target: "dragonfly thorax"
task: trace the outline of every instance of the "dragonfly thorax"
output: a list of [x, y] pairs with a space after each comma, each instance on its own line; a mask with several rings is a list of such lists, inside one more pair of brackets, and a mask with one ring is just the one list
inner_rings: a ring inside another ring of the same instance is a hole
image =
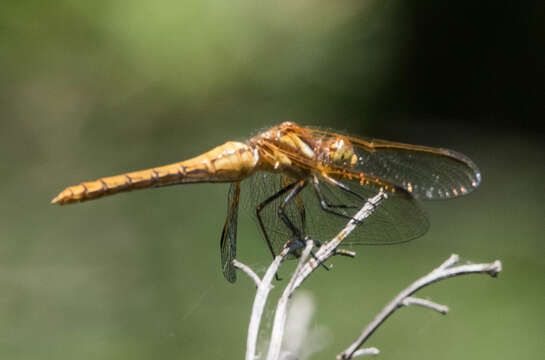
[[287, 175], [295, 179], [299, 179], [308, 176], [308, 164], [314, 164], [317, 158], [312, 140], [306, 138], [296, 131], [300, 128], [293, 123], [285, 122], [264, 132], [253, 138], [249, 142], [250, 146], [258, 151], [260, 160], [258, 167], [261, 170]]

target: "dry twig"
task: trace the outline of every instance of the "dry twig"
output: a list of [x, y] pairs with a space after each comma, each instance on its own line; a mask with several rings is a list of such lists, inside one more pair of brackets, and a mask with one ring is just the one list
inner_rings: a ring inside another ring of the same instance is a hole
[[[443, 314], [449, 311], [448, 307], [428, 300], [410, 296], [420, 289], [441, 280], [460, 275], [469, 274], [487, 274], [494, 277], [501, 271], [501, 261], [485, 264], [456, 265], [459, 260], [458, 255], [452, 255], [445, 262], [425, 276], [414, 282], [389, 302], [363, 330], [359, 337], [345, 350], [337, 356], [337, 360], [346, 360], [367, 355], [377, 355], [380, 351], [374, 347], [362, 348], [364, 344], [383, 322], [400, 307], [415, 305], [425, 307]], [[305, 248], [302, 252], [297, 267], [285, 288], [277, 306], [266, 360], [278, 360], [282, 356], [292, 356], [288, 354], [281, 354], [282, 341], [286, 324], [287, 308], [288, 301], [294, 292], [311, 273], [321, 264], [334, 255], [355, 256], [355, 252], [337, 249], [341, 243], [359, 223], [363, 222], [387, 196], [381, 190], [377, 195], [369, 199], [362, 208], [337, 236], [330, 241], [322, 244], [314, 256], [307, 261], [314, 243], [311, 239], [307, 239]], [[256, 346], [259, 329], [266, 301], [272, 287], [272, 282], [282, 261], [286, 259], [290, 249], [286, 247], [272, 262], [262, 279], [250, 268], [236, 260], [233, 261], [234, 266], [245, 272], [255, 282], [257, 290], [252, 309], [248, 332], [246, 360], [254, 360], [258, 357], [256, 353]]]
[[[368, 200], [362, 208], [338, 235], [329, 242], [323, 243], [315, 255], [306, 263], [305, 262], [312, 248], [313, 241], [308, 239], [297, 268], [286, 287], [282, 297], [280, 298], [275, 316], [269, 349], [267, 357], [268, 360], [274, 360], [279, 359], [286, 318], [286, 310], [287, 300], [305, 279], [322, 263], [332, 256], [337, 254], [347, 256], [355, 256], [353, 252], [342, 250], [336, 251], [342, 240], [350, 234], [358, 224], [365, 220], [387, 196], [384, 192], [380, 191], [376, 196]], [[272, 287], [272, 281], [281, 263], [288, 255], [289, 249], [285, 248], [273, 261], [267, 270], [262, 280], [247, 266], [234, 259], [232, 264], [246, 273], [256, 284], [257, 290], [252, 309], [248, 332], [246, 355], [246, 360], [253, 360], [257, 357], [256, 350], [257, 338], [263, 312], [268, 295]]]
[[359, 337], [345, 350], [337, 356], [337, 360], [345, 360], [355, 358], [358, 354], [358, 350], [383, 322], [400, 307], [414, 304], [426, 307], [439, 312], [444, 313], [448, 312], [448, 307], [426, 300], [412, 297], [410, 296], [424, 287], [444, 279], [460, 275], [471, 274], [487, 274], [495, 278], [501, 270], [501, 262], [497, 260], [491, 263], [463, 265], [454, 266], [459, 260], [458, 255], [453, 254], [443, 263], [437, 268], [425, 276], [415, 281], [400, 293], [379, 312], [372, 322], [365, 327]]
[[256, 284], [257, 289], [253, 304], [251, 316], [248, 329], [248, 333], [246, 355], [245, 360], [254, 360], [256, 357], [256, 351], [257, 339], [261, 321], [268, 294], [272, 288], [272, 281], [282, 261], [286, 258], [289, 253], [289, 249], [285, 248], [280, 254], [276, 256], [272, 263], [267, 270], [262, 280], [261, 281], [255, 272], [245, 265], [236, 260], [233, 260], [233, 265], [242, 270], [252, 278]]

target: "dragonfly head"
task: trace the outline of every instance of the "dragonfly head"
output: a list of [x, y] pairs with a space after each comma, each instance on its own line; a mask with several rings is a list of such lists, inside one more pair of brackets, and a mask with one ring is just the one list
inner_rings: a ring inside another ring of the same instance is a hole
[[354, 152], [352, 144], [347, 139], [342, 137], [331, 139], [325, 143], [326, 155], [330, 162], [336, 165], [339, 165], [353, 167], [357, 162], [357, 157]]

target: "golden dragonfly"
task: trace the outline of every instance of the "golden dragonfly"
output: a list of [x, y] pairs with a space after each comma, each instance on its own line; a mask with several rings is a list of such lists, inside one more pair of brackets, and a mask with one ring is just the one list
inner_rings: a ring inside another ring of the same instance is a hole
[[292, 122], [285, 122], [256, 135], [246, 142], [228, 142], [191, 159], [167, 165], [81, 183], [67, 188], [50, 202], [62, 205], [89, 200], [130, 190], [190, 183], [230, 183], [227, 217], [222, 231], [220, 244], [222, 271], [228, 281], [235, 282], [236, 274], [232, 261], [236, 255], [237, 223], [242, 188], [247, 193], [259, 226], [272, 255], [278, 254], [285, 245], [299, 243], [307, 236], [315, 239], [318, 233], [325, 241], [372, 196], [381, 190], [389, 194], [388, 199], [378, 206], [370, 217], [354, 231], [352, 244], [387, 244], [403, 242], [419, 237], [426, 232], [429, 226], [428, 219], [420, 207], [418, 200], [448, 199], [467, 194], [480, 185], [481, 177], [478, 167], [466, 156], [451, 150], [375, 139], [359, 138], [323, 130], [300, 126]]

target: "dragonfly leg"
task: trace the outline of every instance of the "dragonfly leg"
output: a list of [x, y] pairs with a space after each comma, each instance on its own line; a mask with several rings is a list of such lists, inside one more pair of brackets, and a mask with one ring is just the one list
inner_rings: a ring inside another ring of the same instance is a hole
[[[295, 197], [296, 197], [299, 192], [303, 190], [306, 185], [306, 181], [303, 180], [297, 183], [298, 185], [294, 187], [286, 197], [281, 204], [278, 209], [278, 214], [280, 217], [292, 232], [297, 241], [290, 243], [290, 247], [294, 252], [303, 247], [304, 241], [302, 235], [300, 231], [289, 219], [284, 213], [284, 209], [287, 203]], [[321, 262], [320, 265], [326, 269], [326, 270], [330, 270], [330, 268]], [[314, 259], [318, 260], [315, 254], [311, 250], [311, 255]], [[314, 239], [313, 242], [317, 243]], [[304, 212], [303, 214], [300, 216], [304, 216]]]
[[314, 176], [313, 181], [313, 185], [315, 193], [319, 201], [321, 209], [325, 211], [332, 214], [348, 219], [353, 219], [353, 217], [337, 211], [336, 211], [331, 208], [358, 208], [354, 206], [344, 205], [342, 204], [338, 205], [334, 205], [328, 204], [322, 192], [320, 187], [319, 182], [316, 176]]
[[288, 217], [285, 213], [284, 209], [288, 202], [295, 198], [306, 185], [306, 180], [302, 180], [297, 182], [293, 188], [289, 191], [288, 195], [284, 198], [282, 202], [278, 208], [277, 213], [280, 218], [284, 223], [291, 231], [293, 235], [299, 242], [303, 243], [303, 237], [301, 233], [301, 230], [296, 227]]
[[[309, 239], [309, 237], [305, 237], [304, 242], [302, 241], [293, 241], [288, 244], [288, 245], [290, 249], [290, 253], [294, 253], [297, 257], [301, 254], [296, 253], [298, 249], [299, 250], [305, 246], [305, 242]], [[321, 246], [321, 242], [317, 241], [318, 240], [310, 239], [313, 241], [314, 245], [315, 246], [319, 248]], [[330, 267], [326, 265], [322, 262], [318, 263], [326, 270], [329, 271]], [[318, 259], [313, 250], [310, 253], [313, 258], [317, 261], [318, 261]]]
[[[356, 197], [361, 200], [366, 202], [367, 200], [352, 190], [347, 186], [341, 182], [338, 181], [325, 174], [321, 174], [324, 179], [331, 184], [336, 186], [340, 188], [342, 190]], [[314, 182], [318, 182], [317, 178], [318, 177], [314, 176]]]
[[[295, 196], [294, 199], [300, 216], [301, 222], [301, 227], [303, 234], [306, 234], [306, 211], [304, 203], [301, 197], [299, 196]], [[290, 184], [290, 180], [287, 178], [283, 176], [282, 179], [284, 186], [288, 186]]]
[[[288, 192], [288, 195], [283, 200], [277, 211], [278, 215], [284, 223], [291, 231], [296, 240], [287, 244], [290, 248], [290, 252], [296, 253], [303, 245], [304, 243], [301, 231], [294, 225], [284, 211], [287, 204], [297, 196], [302, 191], [306, 185], [306, 181], [302, 180], [288, 185], [258, 205], [256, 209], [256, 213], [259, 225], [262, 230], [273, 258], [276, 255], [272, 247], [272, 244], [266, 230], [260, 214], [264, 207], [273, 202], [274, 200]], [[298, 202], [302, 223], [305, 224], [306, 220], [305, 209], [303, 204]], [[327, 270], [330, 269], [324, 264], [320, 264]], [[315, 254], [311, 253], [313, 257], [316, 258]], [[316, 240], [315, 243], [319, 243]]]
[[306, 212], [304, 204], [302, 200], [298, 195], [295, 199], [296, 201], [299, 212], [301, 218], [302, 230], [305, 235], [306, 233], [307, 226], [306, 219]]
[[273, 259], [276, 255], [262, 219], [261, 215], [261, 211], [268, 205], [278, 198], [283, 195], [297, 186], [298, 182], [295, 182], [284, 187], [274, 194], [259, 204], [256, 208], [256, 216], [258, 220], [259, 227], [261, 228], [271, 254], [272, 254]]

